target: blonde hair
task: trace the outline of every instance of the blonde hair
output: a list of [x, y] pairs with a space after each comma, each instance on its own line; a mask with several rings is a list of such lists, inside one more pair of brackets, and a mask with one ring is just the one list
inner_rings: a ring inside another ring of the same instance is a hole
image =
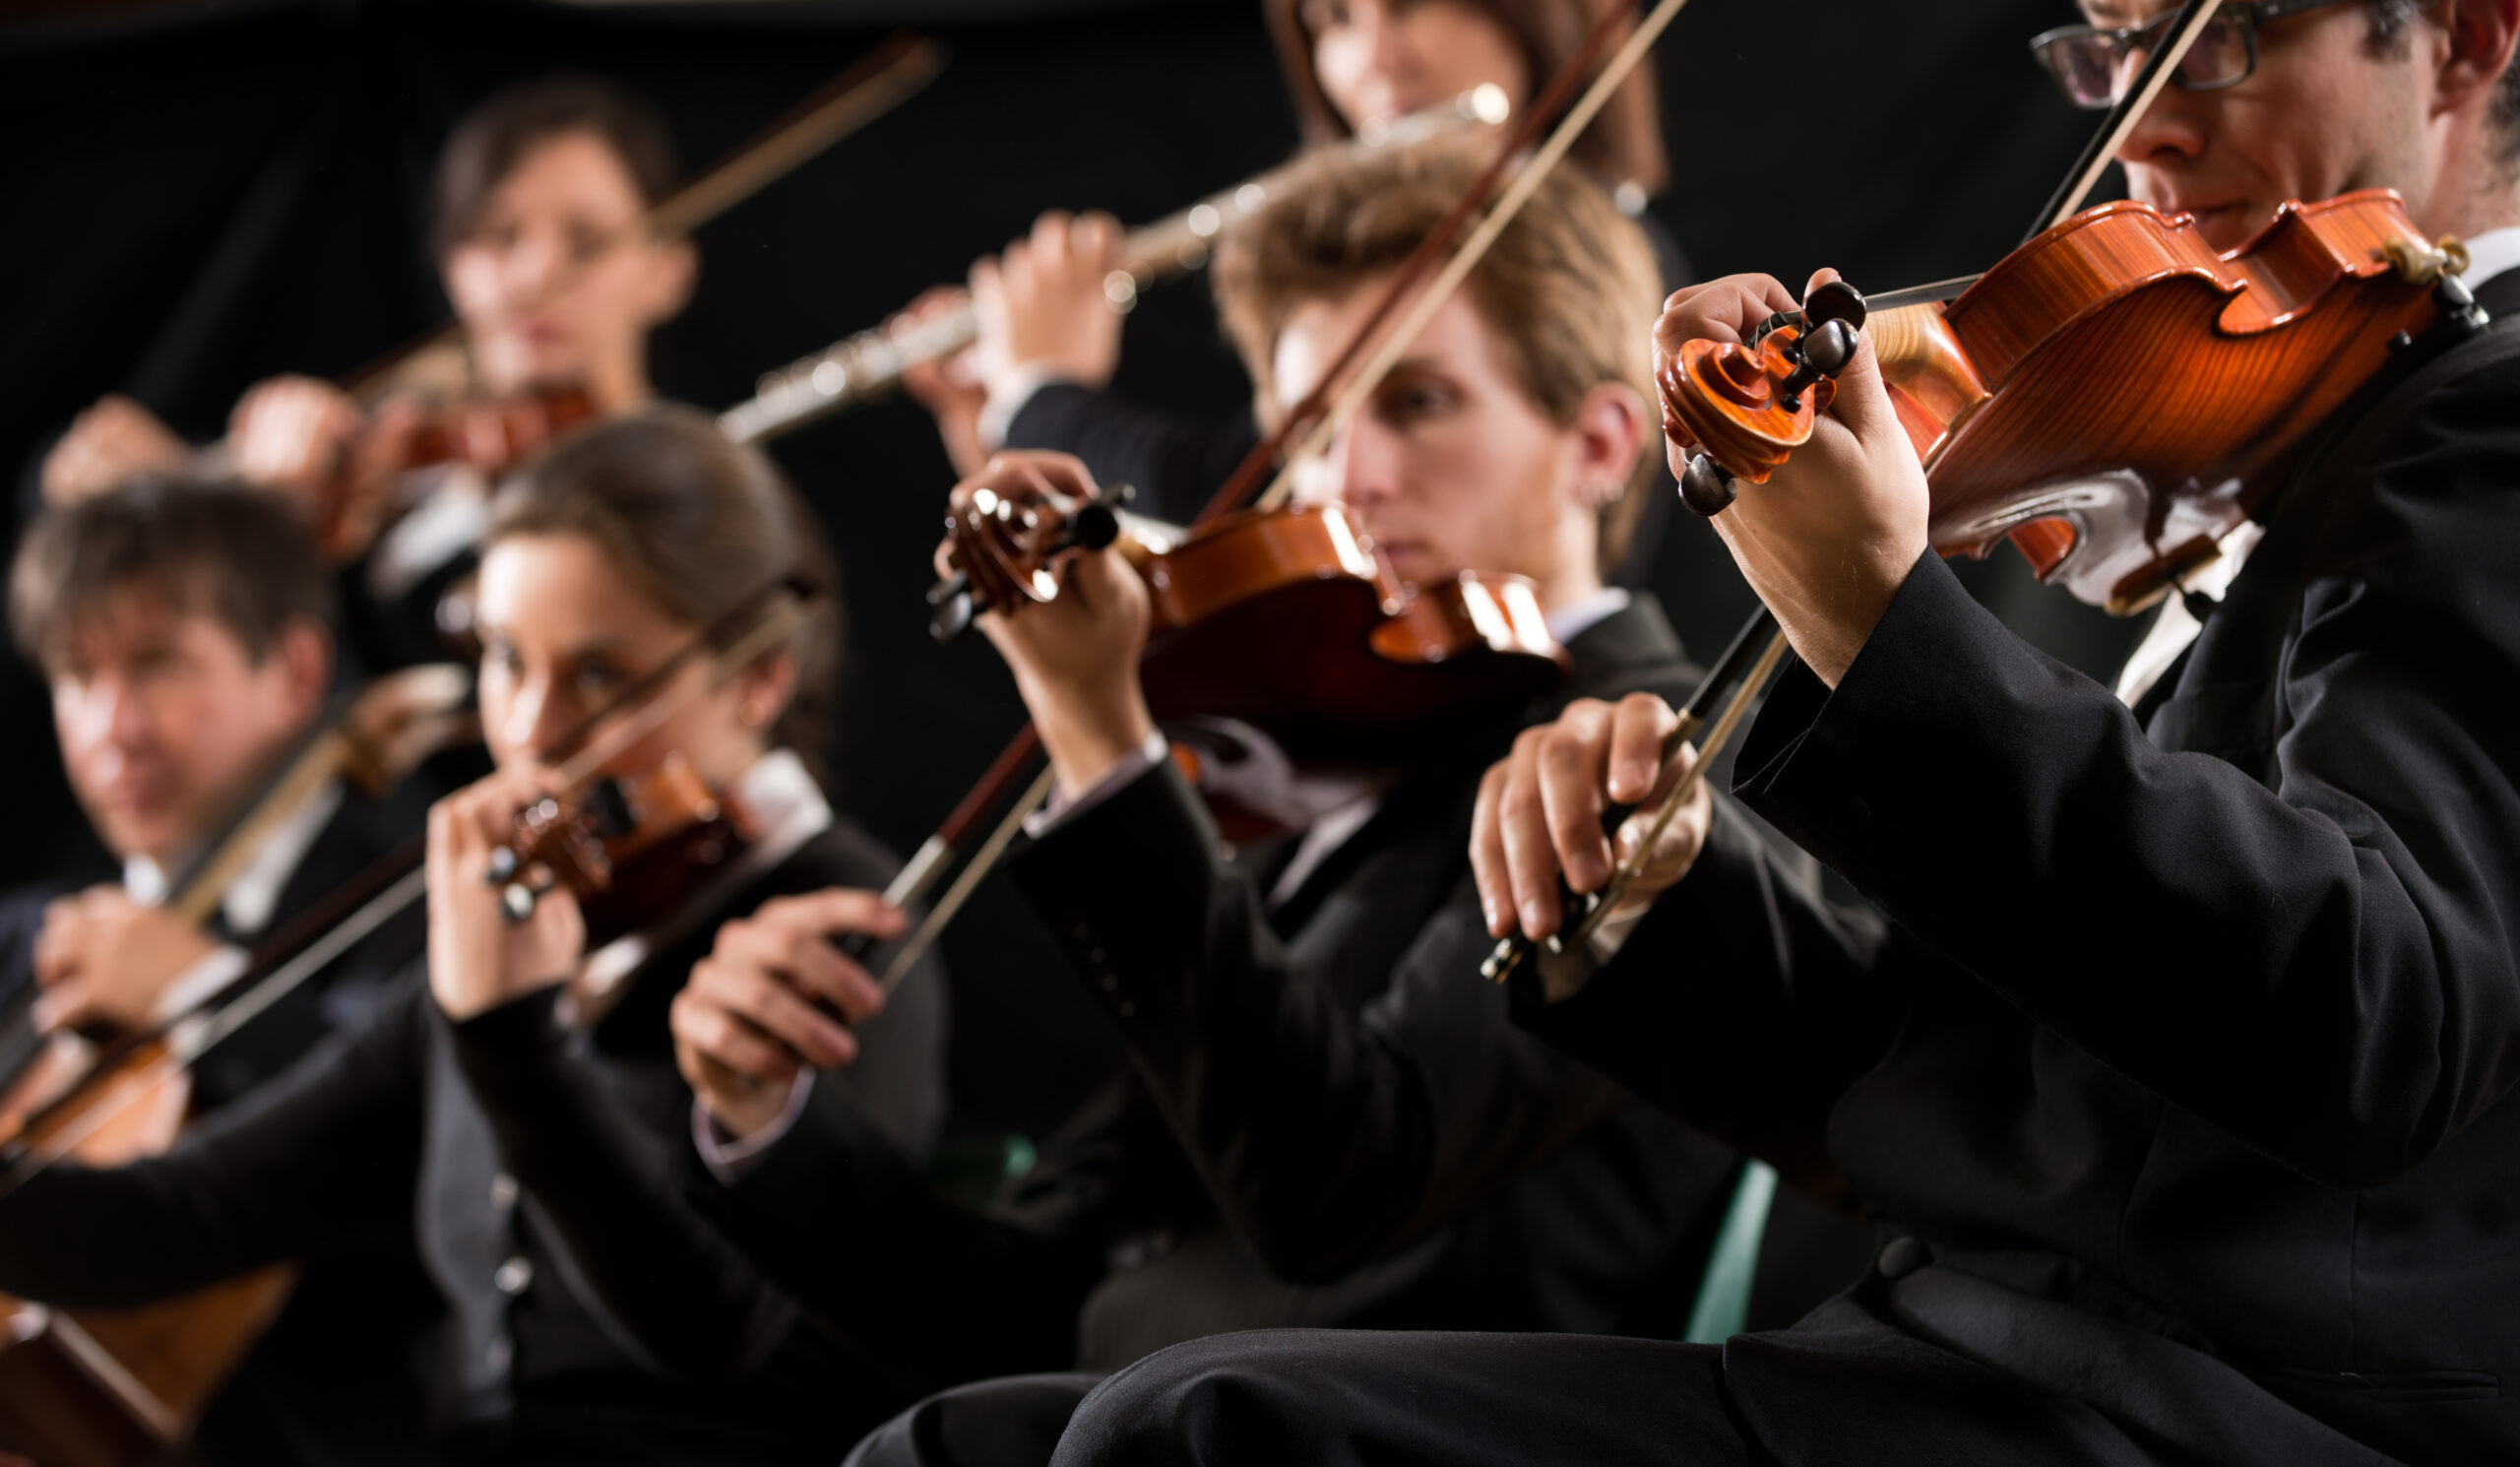
[[[1508, 369], [1532, 406], [1559, 427], [1573, 426], [1586, 396], [1603, 383], [1621, 383], [1652, 404], [1652, 330], [1664, 291], [1649, 241], [1600, 188], [1570, 168], [1555, 169], [1467, 278], [1464, 288], [1497, 341]], [[1486, 161], [1480, 140], [1447, 139], [1347, 159], [1324, 155], [1308, 161], [1263, 212], [1237, 226], [1217, 249], [1212, 275], [1221, 316], [1257, 385], [1263, 419], [1275, 415], [1274, 358], [1278, 337], [1293, 314], [1308, 303], [1345, 296], [1363, 278], [1396, 268], [1433, 228]], [[1601, 512], [1599, 561], [1616, 562], [1633, 533], [1652, 455], [1641, 451], [1620, 494]]]

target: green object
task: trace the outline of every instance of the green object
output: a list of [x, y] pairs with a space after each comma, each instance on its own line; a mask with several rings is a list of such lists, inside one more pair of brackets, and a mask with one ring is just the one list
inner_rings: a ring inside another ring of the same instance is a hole
[[1744, 1328], [1763, 1234], [1778, 1184], [1778, 1173], [1761, 1161], [1745, 1161], [1716, 1239], [1682, 1338], [1690, 1344], [1720, 1344]]
[[1031, 1139], [1015, 1131], [950, 1135], [939, 1142], [927, 1160], [928, 1178], [949, 1197], [975, 1205], [986, 1204], [1005, 1187], [1030, 1173], [1039, 1156]]

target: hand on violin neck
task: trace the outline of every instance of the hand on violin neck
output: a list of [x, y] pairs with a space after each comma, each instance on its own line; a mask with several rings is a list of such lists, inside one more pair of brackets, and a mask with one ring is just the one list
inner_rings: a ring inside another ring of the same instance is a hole
[[576, 972], [585, 944], [585, 920], [573, 893], [558, 885], [542, 893], [524, 922], [513, 921], [503, 909], [502, 886], [489, 879], [493, 852], [517, 839], [517, 812], [548, 792], [551, 772], [536, 767], [503, 769], [436, 802], [429, 812], [427, 850], [428, 964], [431, 991], [448, 1018], [461, 1021], [539, 989], [563, 984]]
[[[1891, 403], [1869, 336], [1836, 378], [1833, 400], [1815, 418], [1810, 438], [1762, 483], [1739, 481], [1734, 501], [1711, 519], [1747, 580], [1783, 625], [1797, 655], [1832, 688], [1844, 675], [1927, 545], [1929, 499], [1924, 472]], [[1800, 306], [1778, 281], [1741, 275], [1683, 289], [1669, 298], [1655, 335], [1658, 376], [1688, 340], [1743, 343], [1769, 315]], [[1674, 439], [1669, 455], [1674, 476], [1686, 474], [1690, 450]], [[1834, 270], [1814, 275], [1805, 291], [1837, 278]]]
[[[1520, 931], [1536, 939], [1557, 934], [1566, 921], [1558, 883], [1579, 895], [1601, 890], [1647, 833], [1657, 806], [1696, 759], [1686, 744], [1666, 768], [1661, 758], [1661, 743], [1677, 722], [1672, 708], [1649, 694], [1637, 693], [1614, 705], [1592, 699], [1577, 700], [1555, 721], [1520, 734], [1511, 752], [1484, 775], [1476, 803], [1470, 855], [1489, 935], [1501, 938]], [[1711, 795], [1700, 780], [1624, 894], [1623, 907], [1638, 908], [1685, 876], [1701, 848], [1711, 820]], [[1637, 807], [1612, 837], [1603, 825], [1613, 804]]]
[[176, 980], [219, 947], [214, 940], [167, 910], [138, 903], [119, 887], [108, 884], [49, 902], [33, 950], [34, 978], [42, 989], [34, 1014], [41, 1030], [107, 1028], [128, 1033], [147, 1029], [159, 1019], [159, 1001]]
[[720, 928], [710, 955], [697, 964], [671, 1007], [670, 1021], [678, 1068], [713, 1116], [735, 1137], [749, 1136], [780, 1117], [802, 1067], [837, 1068], [853, 1062], [860, 1051], [851, 1029], [881, 1013], [885, 998], [878, 985], [834, 943], [858, 932], [889, 941], [907, 931], [908, 918], [876, 893], [836, 888], [800, 896], [777, 898]]

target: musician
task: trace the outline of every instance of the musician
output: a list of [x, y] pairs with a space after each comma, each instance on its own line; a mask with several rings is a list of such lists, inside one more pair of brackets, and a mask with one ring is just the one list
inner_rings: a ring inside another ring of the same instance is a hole
[[[373, 414], [340, 387], [302, 375], [276, 376], [249, 389], [230, 415], [227, 444], [236, 473], [248, 481], [307, 500], [319, 524], [338, 525], [333, 549], [357, 561], [346, 587], [356, 650], [373, 665], [394, 666], [429, 656], [440, 643], [433, 619], [440, 592], [472, 557], [488, 489], [483, 476], [456, 466], [398, 472], [430, 399], [517, 399], [542, 389], [580, 389], [598, 416], [620, 415], [650, 401], [647, 337], [683, 308], [697, 280], [697, 249], [688, 239], [652, 240], [631, 227], [675, 187], [681, 167], [667, 127], [650, 102], [608, 80], [564, 74], [523, 82], [491, 96], [460, 119], [440, 153], [431, 187], [427, 247], [464, 339], [463, 362], [449, 375], [443, 353], [425, 357]], [[57, 505], [99, 491], [136, 472], [183, 473], [193, 453], [139, 403], [111, 395], [84, 414], [46, 457], [39, 479], [44, 500]], [[400, 515], [371, 545], [378, 523]]]
[[[0, 992], [33, 1021], [33, 1031], [141, 1031], [176, 1017], [243, 971], [245, 948], [326, 897], [335, 886], [419, 828], [419, 806], [367, 799], [335, 776], [266, 826], [202, 928], [161, 905], [226, 839], [328, 720], [334, 669], [331, 589], [304, 519], [288, 504], [247, 488], [143, 480], [49, 511], [30, 531], [14, 564], [10, 610], [17, 646], [46, 673], [67, 776], [91, 822], [122, 866], [119, 881], [46, 886], [0, 900]], [[392, 925], [204, 1056], [193, 1077], [194, 1106], [212, 1111], [280, 1070], [324, 1033], [371, 1003], [389, 976], [421, 950], [417, 922]]]
[[[1879, 904], [1837, 913], [1760, 878], [1761, 854], [1705, 802], [1652, 861], [1641, 921], [1605, 968], [1521, 979], [1532, 1023], [1685, 1113], [1718, 1126], [1761, 1121], [1788, 1158], [1831, 1161], [1880, 1221], [1886, 1244], [1866, 1280], [1791, 1330], [1703, 1347], [1485, 1337], [1273, 1335], [1170, 1351], [1113, 1381], [1078, 1415], [1061, 1462], [1297, 1460], [2137, 1463], [2475, 1462], [2520, 1457], [2520, 1281], [2510, 1180], [2520, 1162], [2519, 769], [2499, 696], [2520, 664], [2511, 565], [2520, 554], [2520, 363], [2505, 326], [2462, 347], [2420, 342], [2339, 417], [2343, 430], [2259, 510], [2254, 545], [2177, 660], [2136, 706], [2028, 649], [1972, 604], [1926, 545], [1927, 487], [1866, 348], [1805, 448], [1715, 521], [1799, 655], [1746, 735], [1737, 790]], [[2118, 153], [2138, 197], [2198, 212], [2216, 244], [2236, 245], [2278, 200], [2377, 183], [2402, 189], [2422, 229], [2471, 241], [2470, 285], [2488, 311], [2520, 312], [2520, 2], [2324, 5], [2276, 16], [2233, 7]], [[1597, 820], [1606, 800], [1645, 795], [1667, 706], [1580, 702], [1488, 777], [1473, 848], [1494, 931], [1556, 929], [1555, 876], [1597, 888], [1609, 864]], [[1737, 338], [1794, 295], [1771, 279], [1741, 276], [1679, 294], [1657, 327], [1657, 347]], [[2120, 88], [2168, 0], [2094, 0], [2074, 46]]]
[[[673, 1071], [665, 1009], [723, 919], [806, 890], [878, 927], [902, 920], [852, 889], [880, 886], [892, 862], [828, 803], [807, 767], [833, 688], [837, 639], [827, 618], [723, 672], [695, 663], [670, 678], [655, 722], [601, 767], [632, 772], [675, 753], [753, 820], [755, 834], [677, 903], [639, 913], [627, 935], [587, 955], [585, 911], [564, 888], [545, 893], [523, 922], [509, 921], [487, 863], [574, 726], [766, 587], [786, 580], [829, 597], [832, 580], [808, 513], [768, 463], [687, 410], [653, 410], [577, 437], [503, 490], [493, 508], [480, 579], [482, 723], [498, 771], [430, 810], [427, 958], [394, 997], [237, 1109], [211, 1118], [164, 1159], [105, 1172], [54, 1167], [0, 1201], [0, 1290], [99, 1306], [153, 1299], [408, 1218], [450, 1314], [440, 1451], [450, 1459], [821, 1461], [893, 1403], [818, 1327], [759, 1277], [685, 1199], [675, 1159], [688, 1144], [691, 1097]], [[866, 1144], [916, 1154], [941, 1118], [942, 984], [921, 973], [888, 1006], [853, 969], [830, 992], [854, 1029], [826, 1022], [809, 1053], [835, 1070], [813, 1087], [819, 1104], [851, 1113]]]
[[[1730, 1192], [1731, 1159], [1510, 1025], [1503, 990], [1458, 981], [1487, 943], [1461, 854], [1476, 778], [1526, 712], [1434, 732], [1409, 766], [1314, 764], [1236, 793], [1291, 824], [1293, 835], [1231, 856], [1156, 735], [1136, 672], [1149, 617], [1144, 583], [1110, 551], [1077, 559], [1056, 601], [982, 622], [1012, 667], [1056, 772], [1058, 795], [1009, 870], [1126, 1042], [1132, 1070], [1090, 1103], [996, 1210], [890, 1232], [902, 1184], [832, 1157], [830, 1139], [807, 1129], [763, 1132], [728, 1200], [764, 1260], [810, 1302], [897, 1356], [925, 1355], [939, 1378], [1068, 1366], [1107, 1371], [1172, 1340], [1262, 1323], [1451, 1324], [1605, 1331], [1655, 1327], [1648, 1296], [1694, 1290], [1704, 1253], [1683, 1236]], [[1690, 673], [1652, 600], [1602, 585], [1632, 520], [1648, 418], [1645, 337], [1659, 286], [1642, 234], [1597, 186], [1562, 172], [1508, 229], [1389, 382], [1302, 481], [1306, 500], [1344, 505], [1408, 578], [1433, 582], [1467, 569], [1530, 577], [1571, 656], [1575, 692], [1674, 687]], [[1435, 147], [1319, 162], [1220, 249], [1216, 272], [1228, 324], [1273, 413], [1302, 397], [1477, 167], [1478, 149]], [[860, 1450], [872, 1460], [1042, 1460], [1092, 1374], [991, 1380], [930, 1400]], [[724, 1017], [773, 1027], [748, 1006], [778, 968], [752, 962], [753, 979], [677, 1012], [677, 1031], [706, 1053]], [[1063, 456], [1017, 453], [994, 459], [979, 482], [1010, 490], [1037, 475], [1090, 492], [1084, 468]], [[747, 1095], [685, 1066], [706, 1104], [731, 1114]]]
[[[1135, 485], [1139, 512], [1186, 522], [1257, 441], [1256, 424], [1245, 415], [1209, 421], [1148, 407], [1107, 390], [1119, 358], [1122, 321], [1103, 298], [1103, 279], [1116, 264], [1121, 231], [1108, 215], [1043, 214], [1030, 236], [976, 264], [969, 280], [981, 339], [963, 356], [913, 372], [905, 384], [934, 413], [957, 471], [967, 476], [1001, 446], [1075, 453], [1102, 480]], [[1452, 99], [1484, 83], [1500, 88], [1517, 114], [1581, 44], [1601, 9], [1598, 0], [1264, 0], [1263, 9], [1308, 149], [1328, 145]], [[1574, 146], [1572, 157], [1648, 232], [1667, 290], [1691, 278], [1676, 244], [1644, 206], [1669, 180], [1651, 72], [1624, 85]], [[1685, 576], [1723, 570], [1720, 548], [1698, 527], [1682, 527], [1664, 551], [1666, 508], [1658, 495], [1643, 510], [1634, 552], [1611, 570], [1618, 585], [1641, 585], [1659, 553]]]

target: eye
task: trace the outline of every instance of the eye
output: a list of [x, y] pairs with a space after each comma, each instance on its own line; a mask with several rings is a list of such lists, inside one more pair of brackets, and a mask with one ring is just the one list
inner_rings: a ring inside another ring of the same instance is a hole
[[1387, 421], [1403, 425], [1441, 417], [1451, 413], [1460, 403], [1460, 394], [1449, 385], [1431, 378], [1413, 377], [1387, 383], [1377, 398], [1377, 414]]
[[626, 670], [604, 659], [590, 659], [578, 665], [573, 673], [573, 683], [582, 696], [597, 697], [608, 694], [630, 680]]
[[484, 671], [494, 670], [504, 675], [513, 676], [520, 670], [521, 660], [513, 645], [503, 638], [485, 637], [481, 645], [480, 666]]
[[592, 260], [600, 253], [610, 238], [611, 231], [585, 222], [572, 222], [568, 228], [567, 237], [570, 254], [575, 261], [584, 263]]

